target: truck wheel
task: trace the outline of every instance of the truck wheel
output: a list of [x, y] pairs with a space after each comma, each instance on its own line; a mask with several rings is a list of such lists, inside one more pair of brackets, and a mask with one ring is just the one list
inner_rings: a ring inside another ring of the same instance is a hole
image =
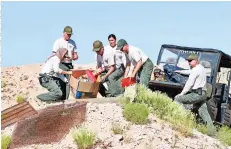
[[215, 99], [211, 99], [206, 102], [209, 114], [210, 114], [212, 120], [215, 121], [216, 119], [218, 110], [217, 105], [214, 100]]
[[227, 108], [224, 115], [224, 124], [230, 127], [231, 127], [231, 109]]

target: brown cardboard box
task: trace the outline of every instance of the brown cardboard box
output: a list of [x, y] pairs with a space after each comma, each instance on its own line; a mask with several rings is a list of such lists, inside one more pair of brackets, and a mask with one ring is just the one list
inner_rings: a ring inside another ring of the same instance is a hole
[[[95, 83], [89, 82], [84, 82], [79, 80], [78, 78], [83, 75], [87, 73], [84, 72], [87, 70], [75, 70], [77, 71], [73, 71], [73, 74], [70, 79], [70, 84], [71, 88], [75, 91], [74, 93], [75, 95], [76, 91], [81, 91], [79, 92], [85, 93], [86, 98], [95, 98], [97, 95], [99, 86], [99, 82], [93, 82]], [[83, 96], [82, 98], [84, 98]]]

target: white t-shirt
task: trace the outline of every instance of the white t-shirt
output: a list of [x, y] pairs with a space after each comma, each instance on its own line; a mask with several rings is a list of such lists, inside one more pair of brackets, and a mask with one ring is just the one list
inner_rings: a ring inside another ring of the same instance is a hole
[[121, 51], [120, 50], [116, 50], [117, 46], [117, 45], [114, 47], [110, 47], [112, 46], [108, 45], [103, 48], [108, 52], [112, 51], [114, 55], [115, 60], [116, 68], [119, 68], [121, 65], [122, 63], [126, 68], [126, 58], [125, 54]]
[[134, 67], [136, 67], [138, 61], [141, 60], [142, 60], [142, 64], [143, 64], [147, 61], [148, 57], [142, 50], [131, 45], [129, 45], [129, 51], [127, 55], [126, 53], [127, 59], [127, 60], [131, 62]]
[[40, 72], [44, 74], [45, 73], [49, 75], [50, 76], [59, 77], [59, 75], [62, 71], [63, 70], [59, 68], [60, 60], [56, 55], [54, 56], [53, 56], [49, 59], [47, 60], [42, 69], [42, 72]]
[[182, 91], [183, 95], [184, 94], [191, 90], [192, 89], [204, 88], [202, 89], [205, 90], [206, 90], [206, 71], [204, 67], [200, 64], [199, 63], [196, 67], [192, 68], [191, 72], [187, 81]]
[[[73, 57], [73, 52], [77, 49], [76, 44], [72, 39], [70, 39], [67, 41], [62, 37], [58, 39], [54, 42], [53, 49], [52, 51], [54, 52], [58, 52], [56, 51], [60, 48], [66, 48], [68, 51], [68, 56], [72, 59]], [[69, 63], [73, 63], [71, 62], [73, 61], [67, 58], [64, 58], [63, 62]]]
[[96, 58], [97, 62], [97, 67], [103, 67], [107, 70], [109, 70], [109, 67], [116, 64], [115, 63], [114, 55], [113, 51], [108, 50], [104, 50], [104, 52], [103, 56], [97, 54]]

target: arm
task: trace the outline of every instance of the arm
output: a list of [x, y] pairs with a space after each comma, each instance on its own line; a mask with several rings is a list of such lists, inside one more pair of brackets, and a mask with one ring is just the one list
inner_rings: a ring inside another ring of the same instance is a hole
[[130, 55], [132, 55], [132, 59], [137, 63], [136, 66], [133, 67], [135, 67], [132, 73], [131, 77], [135, 77], [140, 68], [141, 68], [142, 64], [142, 59], [141, 55], [139, 51], [135, 51]]
[[53, 66], [54, 72], [57, 73], [63, 74], [67, 74], [71, 75], [72, 73], [72, 71], [65, 71], [59, 68], [60, 60], [58, 60]]
[[126, 78], [127, 77], [130, 70], [130, 64], [127, 64], [126, 66], [125, 75], [124, 73], [124, 78]]
[[114, 73], [115, 68], [113, 64], [112, 66], [110, 66], [109, 70], [106, 74], [105, 76], [104, 74], [104, 78], [107, 78], [113, 71]]
[[128, 77], [129, 72], [131, 67], [131, 63], [130, 59], [129, 59], [127, 54], [124, 54], [124, 61], [126, 65], [126, 67], [125, 71], [124, 78]]
[[137, 64], [132, 74], [132, 77], [135, 77], [136, 73], [138, 72], [142, 65], [142, 60], [140, 59]]
[[65, 74], [72, 75], [72, 71], [66, 71], [62, 70], [61, 73], [61, 74]]

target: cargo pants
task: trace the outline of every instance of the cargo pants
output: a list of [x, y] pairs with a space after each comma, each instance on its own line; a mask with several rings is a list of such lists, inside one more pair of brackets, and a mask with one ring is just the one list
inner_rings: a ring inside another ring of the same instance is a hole
[[124, 89], [121, 85], [121, 81], [123, 77], [125, 71], [124, 67], [121, 66], [121, 67], [117, 69], [111, 74], [109, 76], [106, 82], [104, 83], [107, 83], [108, 89], [107, 91], [105, 88], [104, 88], [102, 83], [100, 83], [99, 89], [99, 93], [100, 92], [102, 96], [111, 97], [116, 97], [121, 94], [123, 94], [125, 90]]
[[149, 83], [151, 79], [151, 75], [153, 71], [153, 66], [154, 68], [152, 61], [148, 58], [147, 60], [142, 66], [138, 72], [137, 77], [137, 79], [138, 77], [137, 82], [146, 86], [148, 86]]
[[[69, 71], [74, 68], [73, 67], [72, 63], [60, 63], [60, 66], [59, 66], [62, 70], [67, 71]], [[66, 94], [65, 99], [68, 99], [69, 98], [70, 90], [70, 86], [69, 82], [67, 83], [66, 84]], [[70, 79], [70, 75], [64, 75], [67, 79], [68, 81]]]
[[37, 96], [37, 98], [43, 101], [47, 101], [64, 100], [65, 98], [65, 86], [66, 86], [64, 82], [59, 78], [52, 77], [48, 77], [44, 78], [45, 77], [40, 77], [39, 80], [41, 86], [45, 88], [49, 91], [48, 93], [44, 93]]
[[213, 129], [213, 123], [209, 113], [208, 110], [207, 106], [206, 101], [207, 96], [205, 90], [204, 92], [203, 90], [201, 95], [197, 93], [191, 92], [190, 92], [186, 94], [181, 96], [175, 97], [174, 101], [180, 104], [184, 104], [183, 105], [186, 109], [187, 104], [193, 104], [193, 110], [198, 111], [199, 116], [200, 116], [205, 123], [209, 126], [212, 126]]

